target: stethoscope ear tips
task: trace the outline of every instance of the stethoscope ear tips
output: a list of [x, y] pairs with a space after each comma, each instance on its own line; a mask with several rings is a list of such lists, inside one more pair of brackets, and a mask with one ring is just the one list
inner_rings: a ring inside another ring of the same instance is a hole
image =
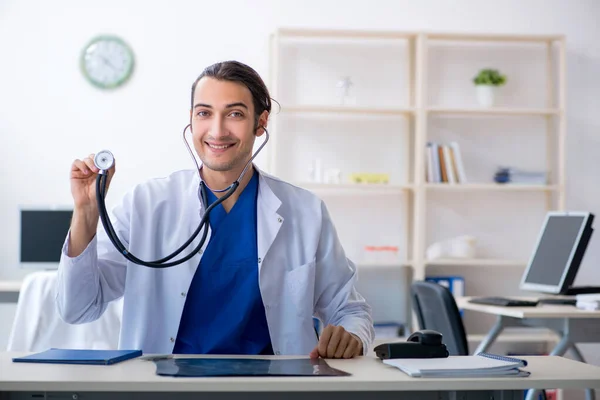
[[102, 171], [109, 170], [114, 164], [114, 156], [110, 151], [106, 150], [102, 150], [95, 155], [94, 159], [94, 163], [97, 168]]

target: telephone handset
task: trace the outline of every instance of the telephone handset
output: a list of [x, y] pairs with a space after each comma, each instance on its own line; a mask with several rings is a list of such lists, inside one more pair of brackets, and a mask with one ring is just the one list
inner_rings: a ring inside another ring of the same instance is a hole
[[406, 342], [384, 343], [373, 348], [377, 356], [381, 359], [404, 358], [445, 358], [450, 355], [446, 347], [442, 342], [442, 334], [436, 331], [430, 330], [421, 330], [415, 332], [409, 336]]

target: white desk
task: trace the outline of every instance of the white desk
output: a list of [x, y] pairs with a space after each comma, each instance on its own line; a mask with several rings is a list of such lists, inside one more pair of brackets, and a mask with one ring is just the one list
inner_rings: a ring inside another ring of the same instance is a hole
[[353, 374], [345, 377], [179, 378], [156, 376], [154, 362], [136, 359], [109, 366], [66, 365], [13, 363], [11, 359], [24, 353], [0, 353], [0, 399], [9, 400], [37, 397], [93, 400], [101, 398], [116, 400], [135, 398], [154, 399], [178, 399], [205, 398], [230, 399], [236, 397], [254, 400], [268, 400], [284, 398], [288, 400], [325, 398], [335, 400], [372, 399], [376, 393], [377, 399], [459, 399], [479, 400], [483, 399], [510, 400], [522, 399], [523, 391], [529, 388], [583, 389], [589, 387], [600, 387], [600, 368], [560, 357], [526, 357], [529, 363], [525, 369], [531, 372], [531, 376], [526, 378], [512, 378], [508, 377], [451, 379], [443, 378], [412, 378], [395, 368], [385, 365], [375, 357], [361, 357], [349, 360], [328, 360], [329, 365]]
[[17, 302], [22, 283], [21, 281], [0, 281], [0, 303], [15, 303]]
[[[536, 307], [508, 307], [484, 305], [469, 303], [469, 297], [456, 298], [457, 305], [459, 309], [481, 312], [497, 316], [497, 321], [477, 348], [474, 353], [487, 351], [502, 331], [507, 327], [524, 326], [545, 327], [554, 331], [559, 335], [560, 339], [549, 355], [563, 356], [570, 348], [577, 361], [586, 362], [575, 343], [600, 343], [600, 311], [593, 311], [581, 310], [569, 305], [540, 305]], [[594, 395], [592, 391], [588, 391], [587, 400], [593, 399]]]

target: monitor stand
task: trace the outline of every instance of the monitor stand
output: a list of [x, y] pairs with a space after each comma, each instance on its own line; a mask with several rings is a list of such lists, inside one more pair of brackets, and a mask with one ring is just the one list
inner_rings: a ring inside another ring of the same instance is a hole
[[564, 295], [572, 295], [570, 296], [581, 294], [600, 294], [600, 286], [582, 286], [580, 287], [572, 287], [568, 288]]

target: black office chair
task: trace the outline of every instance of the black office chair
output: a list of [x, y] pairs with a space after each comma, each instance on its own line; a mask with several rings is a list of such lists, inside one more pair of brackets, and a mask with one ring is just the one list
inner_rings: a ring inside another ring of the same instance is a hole
[[447, 288], [436, 283], [424, 281], [416, 281], [411, 286], [411, 291], [413, 303], [413, 308], [417, 316], [420, 329], [430, 329], [440, 332], [443, 336], [443, 342], [446, 346], [450, 355], [469, 355], [467, 338], [462, 319], [453, 296]]

